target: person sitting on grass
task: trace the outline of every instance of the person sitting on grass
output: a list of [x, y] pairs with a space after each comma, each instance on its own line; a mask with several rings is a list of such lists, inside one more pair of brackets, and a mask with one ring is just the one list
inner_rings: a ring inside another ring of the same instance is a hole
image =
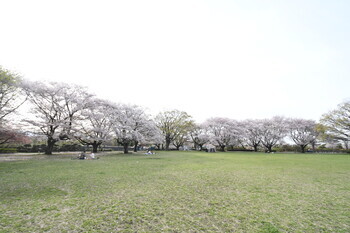
[[153, 152], [149, 150], [146, 151], [148, 152], [144, 153], [148, 155], [153, 154]]
[[146, 153], [144, 154], [156, 154], [153, 152], [154, 148], [154, 147], [149, 147]]
[[79, 155], [79, 159], [86, 159], [86, 157], [85, 150]]

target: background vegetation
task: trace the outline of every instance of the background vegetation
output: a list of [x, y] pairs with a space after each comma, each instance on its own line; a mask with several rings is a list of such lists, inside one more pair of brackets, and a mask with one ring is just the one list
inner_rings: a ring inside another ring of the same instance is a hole
[[[29, 81], [15, 73], [0, 67], [0, 153], [16, 152], [15, 148], [21, 152], [43, 152], [48, 155], [55, 151], [79, 150], [79, 146], [91, 147], [95, 154], [103, 145], [114, 146], [122, 146], [125, 154], [129, 153], [129, 148], [134, 146], [134, 153], [141, 146], [151, 146], [167, 150], [192, 148], [196, 150], [206, 149], [211, 150], [219, 149], [224, 152], [228, 147], [235, 148], [240, 147], [246, 150], [273, 152], [278, 147], [292, 144], [297, 145], [302, 153], [316, 150], [321, 145], [325, 145], [329, 149], [349, 149], [349, 123], [350, 105], [349, 101], [339, 104], [337, 108], [323, 115], [319, 124], [314, 120], [276, 116], [268, 119], [248, 119], [239, 121], [234, 119], [219, 117], [210, 118], [201, 123], [196, 123], [188, 113], [178, 110], [172, 110], [161, 112], [155, 117], [151, 117], [141, 106], [117, 103], [99, 98], [88, 91], [85, 87], [66, 83]], [[18, 117], [17, 111], [24, 104], [27, 108], [24, 118]], [[62, 147], [62, 144], [73, 144], [78, 142], [80, 144], [72, 148]], [[110, 145], [112, 141], [119, 145]]]

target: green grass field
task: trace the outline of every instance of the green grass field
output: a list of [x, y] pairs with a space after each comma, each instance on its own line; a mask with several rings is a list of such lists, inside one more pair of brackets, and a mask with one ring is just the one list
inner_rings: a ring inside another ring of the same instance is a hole
[[156, 155], [145, 155], [141, 154], [123, 155], [119, 154], [103, 156], [98, 160], [72, 160], [68, 157], [57, 157], [5, 162], [0, 162], [0, 232], [162, 232], [350, 232], [350, 155], [303, 154], [222, 153], [188, 152], [160, 152]]

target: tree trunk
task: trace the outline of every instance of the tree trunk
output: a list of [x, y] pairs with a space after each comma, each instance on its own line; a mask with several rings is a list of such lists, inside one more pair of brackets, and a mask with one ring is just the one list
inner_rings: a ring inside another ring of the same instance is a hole
[[166, 149], [168, 152], [170, 144], [171, 143], [170, 139], [166, 139], [165, 151]]
[[129, 143], [124, 143], [123, 146], [124, 150], [124, 154], [128, 154], [128, 151]]
[[305, 153], [305, 149], [307, 145], [300, 145], [301, 151], [301, 153]]
[[315, 152], [316, 148], [316, 142], [314, 140], [311, 144], [313, 152]]
[[159, 144], [155, 144], [156, 148], [154, 149], [159, 150], [160, 150], [161, 145]]
[[267, 147], [267, 153], [271, 153], [272, 151], [272, 146], [270, 145], [268, 146]]
[[194, 146], [195, 152], [199, 146], [198, 144], [194, 142]]
[[52, 153], [54, 146], [56, 142], [57, 141], [52, 138], [48, 138], [47, 143], [47, 147], [45, 151], [45, 154], [48, 155], [52, 155]]
[[98, 151], [98, 149], [99, 143], [94, 142], [92, 145], [93, 149], [93, 153], [97, 153]]
[[138, 141], [135, 141], [134, 144], [135, 144], [134, 147], [134, 152], [137, 152], [138, 150]]
[[257, 152], [258, 150], [258, 145], [256, 144], [252, 147], [254, 147], [254, 152]]
[[221, 151], [224, 152], [225, 152], [225, 145], [220, 145]]

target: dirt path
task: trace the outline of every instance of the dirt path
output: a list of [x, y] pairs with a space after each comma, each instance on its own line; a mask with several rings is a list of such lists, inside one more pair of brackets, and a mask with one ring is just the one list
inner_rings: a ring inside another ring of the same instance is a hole
[[39, 156], [5, 156], [1, 155], [0, 158], [0, 162], [6, 161], [10, 161], [25, 160], [36, 158], [39, 158], [40, 154]]
[[[22, 160], [39, 159], [53, 159], [72, 158], [76, 158], [81, 153], [79, 152], [66, 152], [62, 153], [58, 153], [51, 155], [47, 155], [35, 153], [18, 153], [4, 154], [0, 154], [0, 162], [9, 161], [18, 161]], [[101, 156], [113, 153], [116, 153], [114, 152], [100, 152], [95, 155], [100, 156]], [[87, 155], [89, 154], [88, 152]]]

